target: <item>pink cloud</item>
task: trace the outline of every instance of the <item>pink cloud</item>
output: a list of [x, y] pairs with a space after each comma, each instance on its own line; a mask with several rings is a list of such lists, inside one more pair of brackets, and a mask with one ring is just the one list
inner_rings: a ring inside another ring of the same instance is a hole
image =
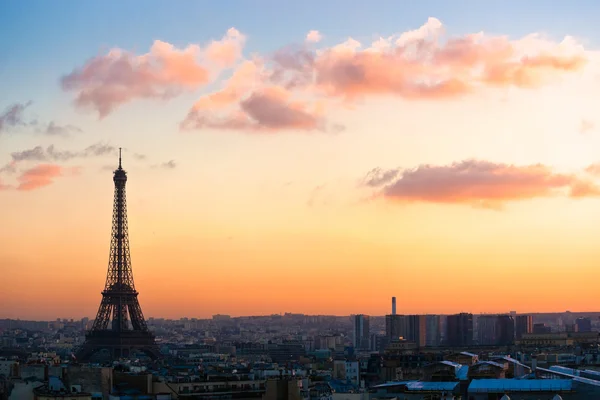
[[76, 92], [75, 104], [80, 107], [93, 109], [103, 118], [120, 106], [135, 99], [147, 98], [170, 99], [188, 90], [193, 90], [208, 83], [220, 69], [232, 66], [240, 57], [245, 37], [232, 27], [222, 40], [212, 42], [204, 49], [194, 43], [181, 50], [166, 42], [156, 40], [148, 53], [138, 55], [118, 48], [110, 50], [107, 54], [97, 56], [89, 60], [83, 65], [61, 79], [63, 90]]
[[391, 200], [406, 202], [427, 202], [498, 206], [506, 202], [552, 196], [567, 190], [570, 197], [578, 198], [600, 195], [600, 190], [597, 186], [574, 175], [560, 174], [554, 173], [549, 167], [539, 164], [535, 165], [519, 166], [474, 160], [468, 160], [445, 166], [422, 165], [413, 169], [384, 171], [377, 169], [370, 172], [365, 179], [365, 184], [378, 190], [379, 195]]
[[244, 35], [234, 28], [230, 28], [221, 40], [211, 42], [207, 47], [205, 52], [207, 59], [223, 67], [229, 67], [235, 64], [242, 57], [242, 50], [246, 39]]
[[80, 170], [77, 168], [66, 169], [59, 165], [53, 164], [41, 164], [23, 172], [17, 179], [19, 183], [16, 190], [28, 191], [37, 189], [52, 184], [57, 177], [64, 176], [70, 174], [75, 174]]
[[[240, 101], [239, 107], [228, 113], [220, 116], [216, 116], [200, 107], [191, 110], [186, 119], [182, 124], [183, 129], [198, 129], [207, 128], [236, 130], [241, 129], [255, 131], [274, 131], [284, 129], [313, 130], [320, 130], [324, 129], [322, 113], [317, 104], [312, 106], [305, 102], [291, 99], [291, 93], [282, 87], [270, 86], [253, 92], [247, 97]], [[216, 104], [223, 104], [218, 99]]]
[[312, 30], [308, 32], [306, 36], [305, 41], [311, 43], [317, 43], [321, 41], [322, 40], [322, 36], [320, 32], [316, 30]]
[[[188, 129], [201, 128], [254, 129], [258, 127], [270, 129], [313, 129], [317, 126], [324, 126], [325, 121], [316, 117], [324, 114], [324, 110], [367, 96], [395, 96], [411, 100], [429, 100], [457, 98], [479, 90], [501, 86], [512, 86], [529, 89], [550, 83], [565, 74], [582, 69], [586, 62], [586, 54], [581, 47], [571, 39], [558, 43], [532, 35], [514, 41], [502, 36], [491, 36], [480, 33], [446, 38], [442, 22], [430, 17], [420, 28], [377, 40], [367, 47], [351, 37], [339, 45], [315, 50], [306, 43], [317, 40], [318, 31], [310, 31], [303, 45], [285, 46], [267, 57], [250, 60], [240, 64], [229, 81], [218, 91], [202, 96], [191, 109], [181, 126]], [[263, 94], [274, 86], [288, 91], [285, 97]], [[252, 105], [260, 103], [264, 108], [258, 111]], [[317, 114], [308, 111], [311, 107], [321, 110]], [[280, 115], [267, 116], [270, 111]]]

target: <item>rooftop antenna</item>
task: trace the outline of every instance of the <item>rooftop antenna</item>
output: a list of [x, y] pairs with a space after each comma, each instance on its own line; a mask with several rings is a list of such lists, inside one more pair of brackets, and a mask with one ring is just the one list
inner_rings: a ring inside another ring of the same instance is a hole
[[121, 162], [121, 148], [119, 148], [119, 169], [122, 169]]

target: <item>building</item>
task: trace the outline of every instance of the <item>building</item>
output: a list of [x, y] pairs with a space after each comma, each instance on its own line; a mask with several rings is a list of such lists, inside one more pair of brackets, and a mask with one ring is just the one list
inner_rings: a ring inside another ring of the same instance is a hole
[[333, 373], [333, 378], [349, 382], [357, 386], [360, 382], [360, 367], [358, 361], [344, 360], [334, 360]]
[[577, 332], [591, 332], [592, 328], [591, 319], [587, 317], [581, 317], [576, 319], [575, 324], [577, 327]]
[[426, 315], [426, 347], [438, 347], [441, 343], [441, 319], [439, 315]]
[[515, 331], [516, 335], [516, 339], [521, 339], [522, 335], [528, 333], [533, 333], [533, 319], [531, 315], [518, 315], [516, 318], [516, 327]]
[[454, 347], [469, 346], [473, 344], [473, 315], [469, 313], [459, 313], [461, 314], [450, 315], [447, 317], [446, 330], [446, 335], [445, 337], [447, 346]]
[[370, 346], [370, 335], [369, 320], [369, 316], [360, 314], [354, 316], [354, 331], [353, 344], [356, 349], [369, 350]]
[[532, 333], [537, 334], [549, 334], [552, 332], [551, 327], [547, 326], [543, 323], [537, 323], [533, 325], [533, 329]]
[[406, 340], [411, 341], [415, 343], [420, 347], [424, 347], [426, 344], [426, 315], [408, 315], [405, 319], [405, 330], [403, 335]]
[[514, 321], [512, 316], [508, 315], [480, 315], [477, 321], [478, 329], [478, 344], [483, 345], [500, 346], [513, 344], [514, 340]]
[[390, 314], [395, 315], [396, 315], [396, 297], [392, 297], [392, 313]]
[[542, 334], [534, 333], [529, 334], [523, 334], [521, 338], [517, 343], [518, 345], [526, 347], [558, 347], [573, 346], [574, 340], [569, 337], [567, 333], [546, 333]]
[[385, 320], [386, 331], [386, 335], [388, 339], [388, 342], [396, 341], [403, 337], [404, 333], [404, 316], [400, 315], [396, 315], [386, 315]]

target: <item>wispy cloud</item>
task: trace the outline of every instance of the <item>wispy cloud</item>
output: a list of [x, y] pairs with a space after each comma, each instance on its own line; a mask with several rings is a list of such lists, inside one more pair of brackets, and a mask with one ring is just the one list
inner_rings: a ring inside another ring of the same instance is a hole
[[84, 132], [80, 128], [73, 125], [59, 125], [52, 121], [47, 125], [44, 131], [45, 134], [53, 136], [68, 136], [74, 133], [79, 133]]
[[40, 146], [18, 152], [11, 153], [12, 162], [29, 161], [68, 161], [72, 159], [79, 158], [98, 157], [107, 155], [116, 156], [118, 155], [118, 149], [114, 146], [103, 143], [96, 143], [78, 151], [62, 150], [58, 150], [53, 144], [45, 148]]
[[153, 168], [172, 169], [176, 168], [177, 167], [177, 163], [173, 160], [170, 160], [170, 161], [152, 165]]
[[66, 169], [60, 165], [52, 164], [40, 164], [23, 172], [17, 179], [19, 183], [16, 189], [22, 191], [29, 191], [41, 188], [52, 184], [56, 178], [70, 174], [77, 173], [77, 169]]
[[558, 195], [566, 190], [569, 196], [576, 198], [600, 195], [600, 189], [592, 183], [575, 175], [554, 173], [549, 167], [540, 164], [523, 166], [519, 166], [475, 160], [468, 160], [444, 166], [422, 165], [413, 169], [384, 171], [379, 169], [371, 170], [363, 181], [367, 186], [378, 188], [377, 195], [391, 200], [403, 202], [424, 202], [466, 204], [496, 208], [506, 202]]
[[26, 121], [24, 117], [24, 111], [33, 103], [30, 101], [26, 103], [17, 103], [13, 104], [5, 109], [0, 115], [0, 133], [7, 130], [12, 127], [23, 126], [30, 124], [30, 122]]

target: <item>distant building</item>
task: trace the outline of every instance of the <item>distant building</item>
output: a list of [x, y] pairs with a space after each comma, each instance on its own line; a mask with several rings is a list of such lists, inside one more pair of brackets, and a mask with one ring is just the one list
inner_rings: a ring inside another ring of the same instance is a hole
[[426, 315], [426, 346], [431, 347], [435, 347], [441, 345], [441, 319], [439, 315]]
[[577, 332], [591, 332], [592, 330], [591, 319], [587, 317], [582, 317], [576, 319], [575, 323], [577, 327]]
[[469, 313], [459, 313], [461, 314], [450, 315], [447, 317], [446, 330], [446, 345], [454, 347], [468, 346], [473, 344], [473, 315]]
[[533, 333], [533, 319], [531, 315], [518, 315], [516, 318], [516, 327], [515, 331], [516, 335], [516, 339], [521, 339], [522, 335], [528, 333]]
[[396, 315], [396, 297], [392, 297], [392, 313], [390, 314], [395, 315]]
[[426, 328], [427, 328], [425, 315], [408, 315], [405, 320], [406, 320], [404, 336], [405, 340], [411, 341], [415, 343], [420, 347], [424, 347], [426, 344]]
[[356, 349], [369, 350], [370, 346], [370, 335], [369, 320], [369, 316], [360, 314], [354, 316], [354, 337], [353, 344]]
[[478, 329], [478, 341], [479, 345], [487, 345], [496, 346], [509, 345], [514, 342], [514, 321], [511, 315], [480, 315], [477, 321]]
[[335, 360], [333, 370], [333, 378], [351, 382], [352, 384], [357, 385], [360, 383], [360, 367], [358, 361], [342, 360]]
[[551, 327], [547, 326], [543, 323], [537, 323], [533, 325], [533, 332], [531, 333], [538, 334], [548, 334], [552, 332], [551, 329]]
[[386, 315], [385, 320], [386, 331], [386, 335], [388, 339], [388, 342], [398, 341], [404, 334], [404, 323], [405, 323], [403, 315]]
[[383, 352], [389, 343], [388, 336], [374, 333], [370, 335], [370, 350], [372, 351]]

